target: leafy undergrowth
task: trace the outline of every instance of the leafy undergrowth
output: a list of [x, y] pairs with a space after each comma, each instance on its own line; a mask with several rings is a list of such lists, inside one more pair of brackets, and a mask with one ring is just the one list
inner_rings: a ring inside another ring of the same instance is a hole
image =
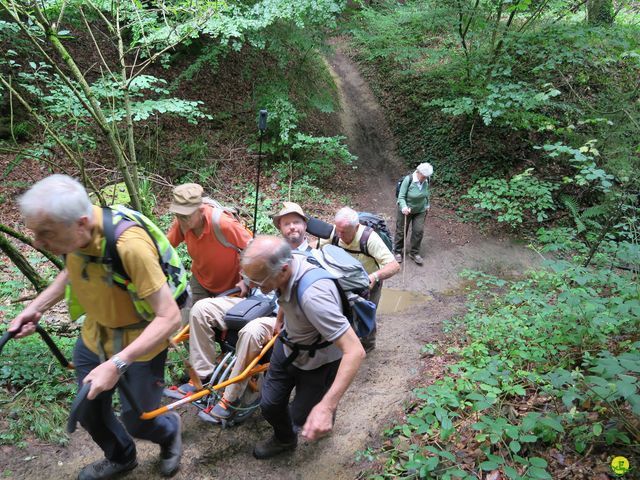
[[[28, 438], [34, 436], [49, 443], [65, 445], [69, 440], [64, 431], [68, 414], [68, 410], [75, 393], [75, 378], [72, 372], [66, 372], [57, 362], [38, 335], [33, 335], [18, 341], [9, 341], [3, 350], [0, 371], [0, 392], [0, 444], [25, 446]], [[71, 353], [75, 338], [58, 335], [51, 331], [55, 342], [67, 359], [71, 359]]]
[[[465, 273], [470, 282], [468, 314], [447, 324], [448, 340], [437, 347], [456, 358], [441, 379], [414, 392], [417, 401], [406, 414], [403, 423], [387, 430], [385, 445], [377, 453], [377, 467], [370, 478], [437, 478], [441, 479], [504, 478], [514, 479], [609, 478], [611, 458], [621, 454], [637, 466], [640, 452], [640, 297], [636, 271], [614, 267], [621, 264], [639, 266], [640, 252], [636, 244], [610, 243], [603, 248], [591, 266], [583, 267], [584, 255], [546, 261], [545, 269], [529, 272], [523, 279], [507, 280], [476, 272]], [[557, 250], [558, 246], [547, 244], [545, 251]]]

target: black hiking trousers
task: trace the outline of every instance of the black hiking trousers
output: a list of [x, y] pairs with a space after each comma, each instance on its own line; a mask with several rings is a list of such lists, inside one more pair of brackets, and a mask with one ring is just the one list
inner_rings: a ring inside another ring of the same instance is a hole
[[[261, 409], [263, 417], [273, 427], [275, 436], [281, 443], [293, 443], [297, 437], [297, 431], [302, 428], [312, 408], [319, 403], [334, 381], [340, 363], [340, 359], [313, 370], [303, 370], [292, 365], [285, 366], [287, 356], [284, 351], [282, 342], [279, 338], [275, 343], [266, 376], [261, 393]], [[295, 386], [296, 392], [293, 400], [289, 406], [290, 394]]]
[[[136, 458], [136, 447], [132, 437], [143, 439], [165, 446], [172, 441], [179, 426], [175, 418], [165, 415], [161, 415], [151, 420], [141, 420], [124, 395], [120, 394], [121, 410], [120, 420], [116, 417], [111, 404], [115, 389], [103, 392], [93, 400], [89, 401], [80, 418], [80, 423], [91, 436], [94, 441], [103, 451], [107, 459], [120, 464], [128, 463]], [[139, 406], [144, 412], [159, 408], [164, 384], [164, 368], [168, 350], [164, 350], [151, 360], [145, 361], [133, 362], [125, 374], [132, 394], [137, 399]], [[82, 387], [85, 376], [101, 363], [99, 357], [87, 348], [80, 337], [76, 343], [72, 359], [76, 369], [78, 388]]]

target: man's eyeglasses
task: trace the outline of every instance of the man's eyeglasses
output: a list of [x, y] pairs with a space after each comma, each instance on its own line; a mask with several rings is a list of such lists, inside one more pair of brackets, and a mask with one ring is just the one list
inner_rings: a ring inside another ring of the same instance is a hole
[[252, 284], [258, 286], [258, 287], [262, 287], [273, 275], [269, 275], [262, 280], [263, 281], [258, 281], [254, 280], [249, 277], [243, 272], [241, 272], [241, 276], [245, 282], [246, 283], [250, 285]]

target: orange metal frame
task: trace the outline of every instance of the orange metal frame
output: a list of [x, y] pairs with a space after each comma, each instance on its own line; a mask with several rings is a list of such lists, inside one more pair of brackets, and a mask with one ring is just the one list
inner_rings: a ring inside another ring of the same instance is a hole
[[[265, 372], [268, 368], [269, 364], [257, 365], [258, 363], [274, 344], [278, 335], [274, 335], [261, 351], [238, 376], [229, 379], [209, 388], [198, 391], [172, 403], [149, 412], [143, 412], [139, 418], [146, 420], [152, 419], [160, 415], [173, 410], [183, 405], [194, 402], [199, 399], [231, 384], [239, 382], [259, 373]], [[188, 338], [188, 334], [189, 326], [187, 325], [177, 334], [171, 340], [172, 344], [176, 344]]]

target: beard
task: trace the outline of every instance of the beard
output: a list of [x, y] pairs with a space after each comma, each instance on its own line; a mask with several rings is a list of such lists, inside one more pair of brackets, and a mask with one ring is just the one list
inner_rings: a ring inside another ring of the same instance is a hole
[[299, 232], [294, 232], [289, 234], [285, 237], [288, 243], [292, 246], [298, 246], [301, 244], [304, 237], [303, 233]]

